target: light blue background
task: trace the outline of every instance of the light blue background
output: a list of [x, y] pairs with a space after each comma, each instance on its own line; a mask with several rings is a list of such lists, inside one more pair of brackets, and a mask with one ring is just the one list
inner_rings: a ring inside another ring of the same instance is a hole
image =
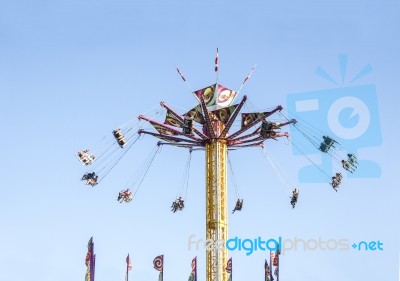
[[[251, 103], [263, 108], [285, 103], [287, 94], [332, 88], [330, 84], [313, 73], [319, 64], [335, 78], [340, 77], [337, 54], [348, 54], [348, 75], [352, 77], [369, 62], [375, 71], [356, 83], [376, 85], [383, 145], [359, 151], [381, 165], [383, 175], [376, 179], [346, 179], [337, 194], [326, 184], [303, 184], [297, 209], [292, 210], [288, 198], [276, 175], [257, 148], [230, 155], [241, 194], [245, 199], [243, 211], [230, 216], [230, 236], [249, 237], [315, 238], [384, 241], [384, 251], [380, 252], [303, 252], [290, 252], [281, 258], [281, 280], [317, 281], [398, 280], [399, 269], [398, 138], [398, 71], [400, 59], [399, 23], [399, 2], [394, 0], [374, 1], [339, 0], [292, 1], [110, 1], [102, 0], [4, 1], [0, 3], [0, 125], [2, 132], [0, 166], [0, 281], [51, 280], [64, 281], [83, 280], [86, 269], [84, 263], [87, 241], [93, 235], [97, 257], [96, 281], [123, 280], [126, 254], [130, 253], [133, 265], [129, 280], [157, 280], [158, 274], [152, 267], [153, 257], [165, 254], [165, 280], [188, 280], [192, 257], [198, 256], [198, 280], [205, 280], [205, 252], [188, 251], [187, 239], [192, 233], [203, 239], [205, 230], [204, 156], [197, 152], [193, 157], [189, 191], [185, 211], [173, 215], [168, 209], [176, 194], [186, 158], [186, 151], [163, 147], [135, 199], [129, 204], [117, 204], [116, 195], [157, 141], [148, 137], [137, 143], [105, 181], [95, 188], [89, 188], [79, 181], [84, 169], [75, 156], [77, 150], [93, 146], [120, 124], [155, 106], [162, 100], [185, 109], [195, 106], [195, 100], [177, 75], [174, 65], [178, 65], [195, 90], [215, 82], [214, 61], [216, 45], [220, 50], [219, 82], [230, 88], [238, 88], [252, 66], [257, 63], [257, 68], [243, 90]], [[263, 280], [264, 253], [259, 252], [249, 256], [233, 251], [234, 280]], [[306, 159], [292, 155], [291, 147], [282, 142], [269, 142], [268, 146], [294, 183], [299, 169], [307, 163]], [[229, 210], [234, 206], [234, 191], [230, 187]]]

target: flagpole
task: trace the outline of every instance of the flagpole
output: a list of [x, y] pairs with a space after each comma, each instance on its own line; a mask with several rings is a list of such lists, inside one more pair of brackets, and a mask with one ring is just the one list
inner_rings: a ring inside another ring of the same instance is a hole
[[129, 279], [129, 272], [132, 268], [130, 257], [128, 252], [128, 255], [126, 259], [126, 276], [125, 280], [126, 279], [125, 281], [128, 281]]
[[215, 64], [216, 80], [216, 85], [218, 85], [218, 74], [219, 68], [218, 70], [219, 66], [219, 59], [218, 48], [217, 46], [216, 53]]
[[195, 258], [195, 280], [193, 281], [197, 281], [197, 255]]
[[238, 91], [237, 90], [237, 95], [239, 95], [239, 94], [242, 89], [244, 85], [251, 76], [256, 66], [257, 65], [254, 65], [247, 77], [246, 77], [242, 83], [242, 84]]
[[279, 281], [280, 267], [281, 262], [280, 259], [281, 249], [281, 245], [278, 244], [278, 248], [277, 252], [278, 258], [278, 268], [277, 281]]
[[280, 269], [281, 265], [281, 261], [279, 259], [279, 253], [278, 256], [278, 274], [276, 276], [276, 281], [279, 281], [279, 271], [281, 271], [281, 267]]
[[216, 82], [214, 92], [214, 96], [218, 98], [218, 93], [219, 95], [218, 88], [218, 78], [219, 66], [219, 62], [218, 47], [217, 47], [216, 51], [215, 64], [216, 80]]
[[264, 281], [268, 281], [269, 275], [267, 278], [268, 268], [267, 260], [265, 258], [264, 269]]
[[273, 276], [272, 271], [273, 273], [273, 267], [271, 253], [271, 249], [270, 251], [270, 256], [269, 254], [270, 258], [270, 280], [273, 281]]
[[90, 281], [95, 281], [95, 263], [94, 246], [93, 239], [91, 239], [90, 250]]
[[280, 259], [279, 255], [280, 257], [280, 246], [278, 246], [279, 248], [277, 253], [278, 255], [278, 270], [277, 274], [278, 272], [277, 277], [277, 281], [279, 281], [280, 267], [280, 263], [281, 263]]

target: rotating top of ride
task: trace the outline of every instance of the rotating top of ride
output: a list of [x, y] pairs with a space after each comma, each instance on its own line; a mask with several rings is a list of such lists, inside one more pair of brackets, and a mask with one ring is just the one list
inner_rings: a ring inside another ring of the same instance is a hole
[[[241, 111], [247, 100], [247, 96], [243, 96], [239, 103], [234, 104], [234, 100], [238, 95], [240, 91], [234, 91], [217, 83], [207, 87], [193, 92], [199, 104], [194, 107], [182, 115], [176, 112], [164, 102], [161, 102], [161, 106], [165, 108], [167, 112], [163, 123], [150, 119], [143, 115], [139, 115], [139, 119], [148, 121], [154, 128], [156, 132], [147, 131], [143, 129], [139, 130], [139, 134], [148, 134], [166, 141], [158, 143], [190, 148], [203, 147], [213, 140], [225, 140], [228, 147], [233, 148], [256, 146], [260, 146], [266, 139], [274, 139], [284, 136], [288, 136], [287, 132], [280, 132], [281, 127], [296, 123], [294, 119], [283, 122], [272, 122], [267, 120], [268, 117], [282, 110], [282, 106], [277, 106], [269, 111], [255, 112], [250, 112], [246, 113]], [[241, 124], [239, 129], [233, 130], [232, 126], [241, 112]], [[244, 133], [252, 128], [256, 128], [253, 132], [245, 134]]]
[[[215, 68], [217, 75], [216, 82], [207, 87], [194, 91], [190, 90], [195, 96], [197, 103], [193, 108], [180, 114], [165, 103], [161, 101], [161, 107], [166, 110], [160, 110], [159, 105], [151, 118], [141, 114], [136, 126], [130, 126], [130, 121], [112, 131], [113, 138], [110, 140], [104, 139], [108, 148], [97, 157], [91, 154], [88, 149], [80, 151], [76, 154], [85, 166], [91, 166], [81, 179], [88, 185], [95, 186], [106, 177], [126, 153], [140, 138], [141, 134], [148, 134], [161, 139], [142, 165], [124, 187], [132, 187], [133, 193], [128, 189], [119, 193], [118, 202], [129, 202], [134, 196], [142, 182], [161, 145], [169, 145], [186, 148], [191, 152], [195, 150], [202, 150], [209, 142], [220, 141], [226, 144], [229, 151], [247, 147], [263, 147], [263, 142], [269, 139], [276, 140], [281, 137], [286, 137], [293, 147], [306, 157], [326, 178], [336, 191], [341, 183], [343, 176], [338, 172], [332, 177], [332, 169], [326, 171], [320, 167], [303, 152], [304, 147], [303, 142], [295, 137], [289, 139], [289, 132], [281, 132], [281, 128], [291, 124], [315, 151], [329, 155], [344, 169], [350, 173], [354, 173], [358, 166], [358, 162], [356, 156], [352, 154], [343, 155], [338, 142], [313, 125], [306, 122], [292, 113], [284, 110], [280, 105], [265, 109], [255, 109], [254, 105], [249, 109], [247, 95], [242, 96], [239, 102], [235, 104], [235, 99], [239, 97], [242, 87], [250, 77], [254, 69], [254, 66], [238, 90], [234, 91], [218, 83], [218, 72], [217, 55]], [[187, 188], [191, 154], [190, 152], [183, 178], [182, 189], [176, 198], [183, 198], [172, 205], [173, 210], [182, 210]], [[272, 160], [270, 153], [264, 149], [265, 156], [276, 171], [290, 194], [293, 186], [285, 180], [277, 165]], [[239, 194], [237, 194], [238, 201], [234, 211], [238, 211], [242, 209], [243, 202]], [[298, 190], [291, 195], [291, 203], [294, 208], [298, 198]], [[166, 111], [162, 121], [151, 119]], [[151, 124], [150, 128], [143, 129], [142, 124], [143, 119]], [[188, 84], [179, 69], [177, 70], [183, 81]], [[291, 117], [298, 117], [299, 123]]]

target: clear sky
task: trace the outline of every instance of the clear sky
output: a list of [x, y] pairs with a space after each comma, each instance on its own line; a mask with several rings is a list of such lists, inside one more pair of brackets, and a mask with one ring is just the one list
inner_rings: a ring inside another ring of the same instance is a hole
[[[190, 109], [196, 102], [173, 67], [178, 65], [195, 90], [215, 82], [214, 64], [215, 48], [220, 50], [220, 82], [233, 89], [237, 89], [253, 65], [258, 66], [243, 91], [259, 109], [281, 104], [285, 107], [289, 94], [347, 87], [349, 80], [369, 63], [374, 71], [351, 85], [375, 85], [379, 113], [372, 116], [379, 125], [382, 144], [359, 149], [359, 157], [375, 161], [382, 167], [380, 178], [346, 178], [339, 192], [334, 192], [327, 183], [300, 183], [301, 193], [297, 208], [292, 210], [286, 194], [273, 170], [259, 150], [251, 149], [230, 154], [236, 177], [245, 204], [242, 211], [229, 217], [230, 237], [254, 238], [259, 236], [310, 239], [347, 239], [351, 242], [380, 240], [384, 243], [384, 251], [303, 251], [290, 251], [281, 257], [281, 280], [318, 281], [399, 280], [399, 228], [398, 143], [398, 71], [400, 64], [400, 5], [398, 0], [220, 1], [180, 1], [66, 0], [8, 1], [0, 0], [0, 125], [2, 130], [0, 166], [0, 281], [60, 281], [83, 280], [86, 269], [84, 263], [87, 241], [93, 235], [97, 257], [96, 281], [123, 280], [126, 254], [130, 253], [133, 265], [131, 280], [157, 280], [158, 276], [152, 265], [153, 257], [165, 254], [164, 281], [188, 279], [192, 257], [198, 256], [199, 280], [205, 280], [205, 251], [188, 250], [188, 237], [193, 234], [202, 239], [205, 235], [204, 157], [201, 152], [194, 153], [186, 207], [182, 213], [172, 214], [168, 209], [177, 194], [187, 155], [186, 151], [165, 146], [157, 157], [135, 199], [129, 204], [117, 204], [116, 196], [158, 141], [147, 136], [134, 145], [127, 155], [101, 184], [91, 189], [79, 180], [85, 170], [74, 155], [79, 149], [100, 147], [102, 136], [110, 136], [113, 129], [156, 106], [163, 100], [179, 108]], [[229, 254], [233, 259], [234, 280], [263, 280], [263, 266], [266, 253], [258, 251], [249, 256], [237, 251]], [[308, 163], [304, 157], [293, 155], [290, 146], [282, 142], [271, 144], [272, 152], [293, 182], [297, 181], [299, 169]], [[337, 80], [341, 81], [338, 54], [348, 54], [346, 78], [343, 85], [335, 85], [314, 74], [319, 65]], [[235, 196], [229, 181], [229, 209], [233, 208]]]

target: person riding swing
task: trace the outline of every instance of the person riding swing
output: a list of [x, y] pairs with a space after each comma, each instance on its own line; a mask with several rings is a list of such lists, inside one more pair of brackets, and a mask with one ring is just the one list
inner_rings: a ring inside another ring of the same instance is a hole
[[243, 206], [243, 199], [238, 199], [236, 203], [235, 207], [232, 212], [232, 214], [236, 211], [241, 211]]
[[295, 206], [297, 202], [299, 194], [299, 190], [296, 188], [295, 188], [292, 193], [293, 193], [291, 198], [291, 202], [292, 208], [295, 208]]

